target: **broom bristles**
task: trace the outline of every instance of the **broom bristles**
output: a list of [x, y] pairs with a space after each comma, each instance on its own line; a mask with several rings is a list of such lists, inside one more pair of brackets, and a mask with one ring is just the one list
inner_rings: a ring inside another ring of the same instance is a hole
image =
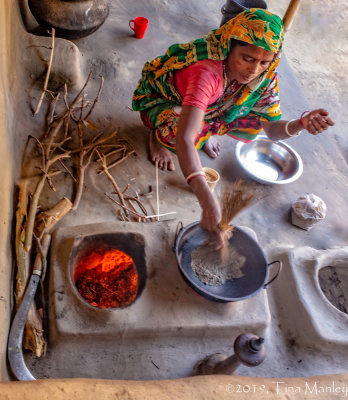
[[223, 245], [219, 253], [220, 263], [226, 263], [228, 256], [228, 242], [232, 235], [233, 227], [231, 223], [235, 216], [252, 203], [254, 198], [254, 194], [251, 185], [241, 180], [238, 180], [228, 186], [227, 185], [223, 188], [220, 201], [221, 213], [221, 219], [219, 226], [222, 232]]
[[226, 185], [223, 189], [220, 202], [221, 210], [221, 220], [219, 226], [222, 232], [228, 231], [232, 231], [234, 229], [231, 225], [232, 220], [244, 209], [252, 203], [254, 198], [254, 194], [251, 185], [241, 180], [238, 180], [228, 186]]

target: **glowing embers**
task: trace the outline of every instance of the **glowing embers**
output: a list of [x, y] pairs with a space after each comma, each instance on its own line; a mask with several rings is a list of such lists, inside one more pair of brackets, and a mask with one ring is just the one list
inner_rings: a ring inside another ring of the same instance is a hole
[[138, 293], [138, 273], [133, 259], [125, 253], [119, 250], [113, 249], [108, 249], [101, 251], [92, 251], [80, 259], [74, 271], [74, 282], [81, 296], [89, 303], [93, 306], [101, 308], [122, 308], [134, 302]]

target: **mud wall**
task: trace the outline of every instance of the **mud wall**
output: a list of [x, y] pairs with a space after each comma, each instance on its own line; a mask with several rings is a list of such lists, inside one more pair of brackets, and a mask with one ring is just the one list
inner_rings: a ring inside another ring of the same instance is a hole
[[19, 174], [19, 167], [15, 155], [15, 145], [14, 134], [20, 112], [17, 106], [17, 100], [21, 90], [21, 84], [23, 71], [20, 53], [22, 45], [17, 45], [25, 31], [19, 17], [18, 5], [16, 1], [2, 1], [0, 5], [0, 180], [1, 184], [0, 197], [0, 319], [0, 381], [9, 379], [6, 363], [6, 352], [12, 300], [11, 295], [11, 284], [12, 265], [11, 250], [12, 246], [11, 239], [11, 234], [13, 219], [13, 182]]

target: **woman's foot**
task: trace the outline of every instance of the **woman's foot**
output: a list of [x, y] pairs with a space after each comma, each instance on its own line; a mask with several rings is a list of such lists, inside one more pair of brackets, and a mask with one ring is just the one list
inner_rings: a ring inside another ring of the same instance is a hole
[[210, 157], [214, 159], [215, 158], [220, 154], [221, 147], [216, 138], [210, 137], [207, 142], [206, 142], [202, 148], [203, 151]]
[[160, 144], [155, 138], [153, 133], [150, 133], [149, 140], [150, 154], [150, 158], [152, 162], [152, 163], [156, 165], [156, 161], [158, 163], [158, 167], [163, 170], [175, 171], [175, 166], [173, 160], [173, 158], [171, 152]]

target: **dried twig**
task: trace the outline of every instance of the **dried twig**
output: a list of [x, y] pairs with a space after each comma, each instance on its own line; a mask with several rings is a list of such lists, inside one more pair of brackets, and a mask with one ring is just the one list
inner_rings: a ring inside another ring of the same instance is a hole
[[143, 218], [144, 216], [135, 211], [134, 211], [126, 206], [126, 205], [121, 204], [121, 203], [114, 199], [106, 193], [103, 194], [108, 197], [111, 201], [120, 206], [126, 213], [126, 211], [134, 215], [139, 218]]
[[134, 197], [129, 196], [125, 197], [126, 200], [135, 201], [138, 205], [141, 210], [144, 214], [144, 216], [148, 216], [147, 211], [145, 207], [142, 203], [138, 197]]
[[60, 95], [60, 93], [58, 93], [50, 103], [49, 111], [47, 119], [47, 126], [46, 131], [44, 135], [44, 138], [47, 138], [48, 135], [52, 124], [54, 119], [54, 115], [57, 103], [59, 99]]
[[[110, 169], [114, 167], [122, 162], [128, 158], [131, 154], [135, 153], [135, 150], [131, 150], [125, 155], [121, 157], [122, 158], [118, 160], [111, 164], [106, 167], [109, 169]], [[101, 174], [105, 172], [102, 168], [98, 173], [99, 174]]]
[[148, 197], [153, 195], [153, 192], [151, 184], [149, 187], [149, 191], [146, 193], [141, 193], [140, 196], [143, 197]]
[[37, 185], [31, 201], [29, 213], [25, 232], [25, 236], [24, 249], [27, 253], [30, 250], [32, 243], [34, 223], [35, 223], [35, 218], [37, 211], [39, 199], [46, 179], [46, 175], [42, 175]]
[[122, 206], [124, 208], [126, 216], [128, 216], [127, 211], [127, 209], [123, 195], [118, 186], [115, 180], [109, 172], [106, 163], [105, 157], [101, 155], [99, 151], [97, 149], [97, 151], [99, 158], [102, 163], [102, 169], [112, 184], [118, 196]]
[[71, 177], [74, 182], [77, 183], [77, 179], [74, 177], [72, 173], [68, 168], [62, 161], [63, 160], [59, 160], [59, 162], [65, 170]]
[[46, 75], [42, 92], [40, 97], [35, 111], [33, 115], [35, 116], [39, 111], [41, 107], [42, 102], [47, 91], [47, 88], [51, 69], [53, 58], [54, 53], [55, 37], [55, 28], [52, 27], [51, 36], [51, 51]]
[[87, 115], [82, 119], [87, 120], [93, 111], [95, 106], [99, 99], [102, 88], [103, 87], [104, 79], [102, 76], [101, 79], [99, 89], [96, 97], [95, 98], [93, 103], [90, 109], [87, 114]]
[[165, 213], [152, 215], [148, 216], [145, 216], [146, 219], [156, 218], [158, 217], [170, 215], [175, 214], [177, 213], [174, 211], [172, 212]]

